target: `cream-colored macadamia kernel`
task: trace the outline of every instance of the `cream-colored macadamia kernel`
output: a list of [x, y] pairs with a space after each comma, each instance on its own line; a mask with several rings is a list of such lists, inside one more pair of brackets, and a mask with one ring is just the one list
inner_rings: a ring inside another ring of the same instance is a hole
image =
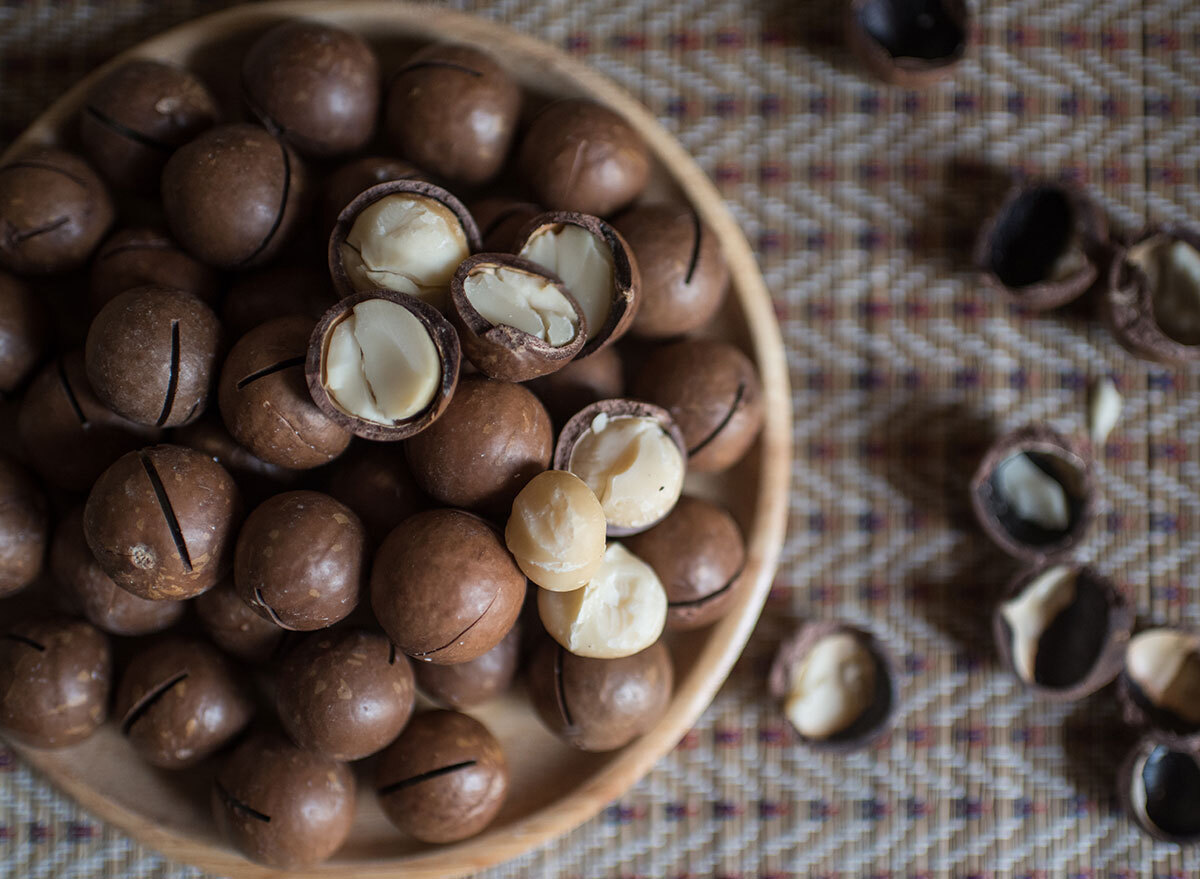
[[1140, 268], [1145, 275], [1150, 289], [1155, 322], [1165, 334], [1181, 344], [1191, 345], [1200, 344], [1200, 253], [1187, 242], [1157, 235], [1131, 248], [1126, 257], [1127, 262]]
[[1067, 566], [1055, 566], [1045, 571], [1033, 580], [1015, 597], [1002, 605], [1001, 614], [1011, 630], [1011, 654], [1015, 671], [1022, 680], [1031, 683], [1035, 682], [1036, 661], [1040, 641], [1044, 633], [1058, 616], [1075, 601], [1077, 590], [1078, 570]]
[[539, 265], [561, 278], [565, 286], [579, 304], [583, 311], [589, 336], [593, 336], [600, 332], [608, 318], [613, 301], [614, 269], [611, 249], [602, 239], [586, 229], [572, 224], [549, 226], [530, 237], [520, 251], [519, 256]]
[[566, 471], [550, 470], [535, 476], [515, 498], [505, 532], [506, 545], [525, 575], [540, 587], [554, 591], [576, 590], [586, 585], [599, 568], [604, 558], [606, 525], [603, 509], [591, 489], [578, 477]]
[[548, 633], [571, 653], [584, 657], [609, 659], [633, 655], [648, 647], [658, 639], [665, 625], [668, 604], [665, 589], [653, 569], [618, 543], [609, 543], [600, 566], [585, 587], [567, 592], [539, 590], [538, 601], [539, 615]]
[[1118, 422], [1123, 406], [1123, 399], [1112, 379], [1105, 375], [1093, 384], [1089, 398], [1088, 418], [1089, 422], [1089, 433], [1094, 445], [1102, 447]]
[[370, 299], [358, 304], [330, 333], [322, 365], [322, 382], [332, 400], [348, 414], [379, 424], [391, 425], [420, 413], [434, 400], [440, 384], [442, 367], [438, 351], [425, 326], [411, 311], [396, 303], [382, 299]]
[[809, 650], [792, 676], [785, 704], [785, 712], [790, 722], [804, 737], [820, 740], [827, 739], [850, 728], [874, 703], [877, 683], [877, 664], [875, 658], [858, 637], [846, 632], [838, 632], [819, 639]]
[[1050, 531], [1066, 531], [1070, 524], [1070, 518], [1067, 494], [1062, 484], [1042, 469], [1026, 453], [1018, 453], [1001, 463], [995, 474], [1000, 495], [1019, 519]]
[[1188, 723], [1200, 725], [1200, 638], [1189, 633], [1165, 629], [1151, 629], [1136, 635], [1129, 643], [1126, 654], [1126, 674], [1156, 707], [1169, 711]]
[[578, 316], [573, 305], [557, 286], [543, 277], [513, 268], [497, 266], [484, 266], [470, 273], [463, 282], [463, 291], [470, 305], [485, 319], [494, 325], [507, 325], [540, 339], [554, 347], [560, 347], [574, 340], [579, 330]]
[[602, 412], [594, 418], [589, 429], [580, 436], [571, 453], [568, 468], [583, 480], [599, 499], [609, 525], [624, 528], [639, 528], [654, 524], [670, 512], [681, 495], [686, 466], [683, 455], [671, 437], [654, 418], [639, 416], [611, 416]]

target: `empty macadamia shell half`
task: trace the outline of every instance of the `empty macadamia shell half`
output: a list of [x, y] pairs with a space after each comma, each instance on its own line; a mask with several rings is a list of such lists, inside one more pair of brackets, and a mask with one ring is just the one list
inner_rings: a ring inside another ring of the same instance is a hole
[[1030, 425], [1004, 436], [988, 450], [971, 481], [970, 492], [973, 510], [984, 532], [1005, 552], [1020, 559], [1035, 562], [1059, 558], [1076, 548], [1082, 541], [1095, 517], [1099, 492], [1090, 453], [1083, 443], [1066, 437], [1043, 425]]
[[925, 86], [950, 76], [965, 55], [970, 34], [968, 9], [964, 0], [851, 0], [847, 7], [847, 35], [851, 49], [872, 75], [887, 83], [911, 88]]
[[482, 249], [477, 225], [463, 204], [451, 193], [424, 180], [402, 179], [381, 183], [363, 191], [341, 211], [330, 237], [328, 259], [333, 283], [342, 296], [382, 288], [415, 296], [439, 309], [446, 308], [449, 286], [456, 269], [468, 256]]
[[511, 255], [498, 253], [474, 255], [460, 265], [451, 282], [449, 316], [458, 332], [466, 358], [488, 377], [517, 382], [524, 382], [560, 369], [578, 354], [587, 336], [587, 325], [583, 310], [558, 277], [535, 263]]
[[1124, 665], [1119, 678], [1118, 691], [1125, 721], [1135, 728], [1157, 732], [1164, 738], [1177, 739], [1200, 735], [1200, 633], [1173, 628], [1153, 628], [1138, 633], [1129, 642], [1124, 653]]
[[538, 613], [546, 630], [559, 644], [577, 656], [602, 659], [614, 659], [638, 653], [657, 641], [665, 626], [668, 604], [665, 590], [654, 569], [618, 543], [609, 543], [601, 565], [585, 587], [567, 592], [556, 592], [538, 589]]
[[533, 218], [517, 236], [517, 255], [538, 265], [559, 277], [583, 311], [587, 338], [577, 357], [586, 357], [616, 341], [630, 329], [639, 304], [640, 275], [633, 253], [621, 235], [610, 225], [597, 217], [573, 212], [549, 212]]
[[986, 283], [1025, 307], [1039, 311], [1058, 307], [1077, 298], [1093, 286], [1100, 274], [1099, 248], [1107, 238], [1107, 220], [1092, 200], [1079, 188], [1067, 183], [1045, 180], [1022, 182], [1013, 187], [996, 213], [984, 224], [976, 244], [975, 259]]
[[1178, 227], [1169, 227], [1147, 233], [1113, 260], [1103, 304], [1106, 319], [1117, 341], [1138, 358], [1180, 366], [1200, 359], [1200, 231]]
[[872, 634], [847, 624], [829, 621], [808, 623], [781, 644], [769, 674], [768, 684], [772, 697], [783, 701], [784, 713], [804, 743], [816, 749], [845, 753], [867, 748], [881, 739], [890, 731], [898, 703], [895, 666], [890, 654]]
[[376, 441], [394, 441], [410, 437], [432, 424], [443, 413], [456, 388], [462, 358], [458, 337], [449, 322], [433, 307], [413, 296], [381, 289], [351, 295], [331, 307], [313, 329], [305, 366], [309, 391], [315, 403], [331, 420], [357, 436]]
[[666, 409], [626, 398], [595, 402], [579, 412], [564, 425], [555, 447], [554, 468], [572, 472], [583, 480], [597, 497], [605, 514], [608, 536], [626, 536], [646, 530], [664, 519], [673, 509], [681, 494], [687, 467], [687, 451], [682, 434]]
[[993, 617], [994, 636], [1001, 658], [1027, 689], [1046, 698], [1059, 701], [1073, 701], [1086, 697], [1110, 683], [1119, 673], [1134, 621], [1134, 610], [1113, 582], [1088, 566], [1058, 564], [1039, 567], [1019, 575], [1008, 588], [1006, 598], [997, 608]]
[[1176, 741], [1151, 733], [1138, 742], [1122, 764], [1118, 776], [1119, 797], [1124, 807], [1140, 829], [1155, 839], [1180, 844], [1194, 844], [1200, 841], [1200, 738]]
[[505, 531], [506, 546], [525, 575], [541, 588], [556, 592], [571, 591], [583, 588], [599, 569], [605, 554], [605, 516], [601, 504], [587, 484], [574, 474], [561, 470], [547, 470], [534, 477], [515, 498]]

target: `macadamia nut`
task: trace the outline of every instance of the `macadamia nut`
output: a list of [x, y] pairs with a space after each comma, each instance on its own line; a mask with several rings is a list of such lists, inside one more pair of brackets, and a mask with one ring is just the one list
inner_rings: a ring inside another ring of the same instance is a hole
[[1123, 399], [1111, 378], [1106, 376], [1094, 383], [1089, 396], [1089, 434], [1095, 446], [1102, 447], [1119, 420], [1123, 404]]
[[614, 277], [614, 267], [611, 249], [602, 238], [581, 226], [570, 224], [546, 226], [529, 238], [519, 252], [519, 256], [529, 260], [558, 275], [583, 310], [589, 334], [596, 334], [605, 326], [612, 305]]
[[1071, 523], [1067, 494], [1062, 484], [1035, 463], [1027, 454], [1018, 453], [1001, 464], [996, 473], [997, 486], [1002, 497], [1013, 510], [1018, 519], [1033, 524], [1050, 531], [1066, 531]]
[[1189, 724], [1200, 724], [1200, 639], [1188, 633], [1163, 629], [1152, 629], [1139, 634], [1130, 641], [1126, 654], [1126, 673], [1141, 691], [1143, 695], [1157, 707], [1171, 712]]
[[596, 573], [604, 559], [606, 522], [603, 509], [591, 489], [580, 478], [566, 471], [549, 470], [533, 478], [515, 498], [505, 532], [506, 544], [524, 574], [539, 586], [556, 592], [582, 589]]
[[1038, 648], [1040, 640], [1055, 618], [1074, 602], [1077, 590], [1078, 569], [1062, 565], [1051, 568], [1035, 579], [1017, 596], [1002, 606], [1001, 613], [1011, 630], [1013, 665], [1018, 675], [1026, 682], [1034, 683]]
[[1184, 345], [1200, 344], [1200, 253], [1188, 242], [1163, 235], [1156, 235], [1130, 249], [1125, 258], [1126, 262], [1140, 269], [1145, 275], [1150, 289], [1155, 321], [1163, 332], [1172, 339]]
[[876, 660], [860, 639], [849, 633], [841, 632], [828, 635], [815, 643], [807, 653], [800, 668], [793, 676], [785, 704], [786, 715], [795, 728], [808, 739], [827, 739], [851, 727], [874, 702], [876, 687]]
[[464, 281], [464, 292], [471, 305], [487, 320], [496, 325], [509, 325], [556, 347], [570, 343], [578, 333], [579, 323], [575, 309], [558, 287], [539, 276], [511, 268], [489, 266], [472, 273]]

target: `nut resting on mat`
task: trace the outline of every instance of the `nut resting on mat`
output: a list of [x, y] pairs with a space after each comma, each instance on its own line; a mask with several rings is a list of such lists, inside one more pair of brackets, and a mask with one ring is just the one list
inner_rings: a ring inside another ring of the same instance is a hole
[[887, 83], [910, 88], [925, 86], [950, 76], [965, 55], [969, 36], [969, 12], [965, 0], [852, 0], [848, 3], [847, 35], [851, 49], [871, 74]]
[[1107, 320], [1117, 340], [1128, 350], [1140, 358], [1179, 366], [1200, 359], [1200, 233], [1190, 228], [1169, 227], [1148, 233], [1114, 259], [1103, 304]]
[[1200, 633], [1168, 628], [1152, 628], [1138, 633], [1130, 640], [1125, 652], [1125, 665], [1118, 684], [1126, 721], [1136, 728], [1156, 731], [1165, 738], [1200, 735]]
[[1200, 842], [1200, 739], [1176, 742], [1150, 734], [1137, 743], [1120, 768], [1117, 782], [1122, 804], [1141, 830], [1156, 839], [1185, 845]]

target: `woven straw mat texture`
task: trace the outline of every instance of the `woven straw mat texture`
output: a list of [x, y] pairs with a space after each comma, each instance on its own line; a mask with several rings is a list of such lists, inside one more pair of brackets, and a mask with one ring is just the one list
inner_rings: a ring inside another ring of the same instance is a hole
[[[1080, 430], [1088, 381], [1111, 373], [1127, 400], [1122, 420], [1099, 457], [1106, 507], [1082, 554], [1130, 588], [1143, 622], [1200, 624], [1200, 376], [1134, 361], [1114, 344], [1086, 306], [1039, 318], [988, 295], [964, 263], [972, 228], [1005, 171], [1062, 175], [1082, 182], [1104, 202], [1118, 230], [1197, 216], [1200, 203], [1200, 6], [1192, 0], [993, 0], [975, 3], [975, 46], [954, 82], [920, 92], [884, 88], [866, 79], [841, 43], [838, 0], [461, 0], [460, 5], [563, 47], [638, 95], [714, 177], [757, 251], [784, 328], [796, 404], [792, 521], [775, 589], [748, 652], [698, 726], [633, 791], [577, 831], [486, 875], [497, 877], [966, 877], [970, 876], [1179, 877], [1200, 875], [1200, 854], [1146, 841], [1120, 813], [1113, 796], [1113, 770], [1127, 742], [1109, 690], [1077, 706], [1035, 702], [996, 666], [987, 619], [997, 592], [1015, 569], [975, 531], [965, 501], [965, 483], [989, 437], [1027, 421]], [[819, 757], [797, 746], [762, 689], [772, 647], [799, 619], [847, 618], [877, 632], [901, 660], [903, 704], [895, 734], [872, 751], [847, 758]], [[120, 48], [223, 4], [189, 0], [9, 1], [0, 6], [0, 141], [7, 142], [73, 81]], [[0, 873], [7, 877], [196, 876], [106, 828], [52, 790], [0, 746]]]

